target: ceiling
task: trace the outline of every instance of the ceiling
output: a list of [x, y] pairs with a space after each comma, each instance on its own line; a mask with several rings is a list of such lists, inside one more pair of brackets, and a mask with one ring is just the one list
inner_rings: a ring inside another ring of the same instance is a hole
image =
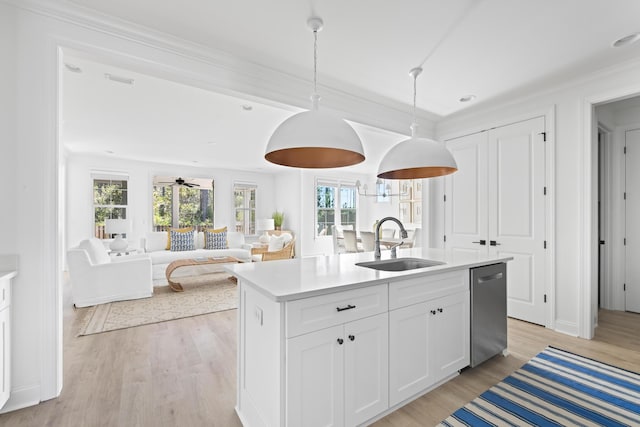
[[[257, 64], [287, 75], [298, 75], [311, 83], [313, 60], [313, 38], [306, 25], [307, 18], [317, 14], [326, 22], [318, 38], [319, 82], [326, 87], [404, 109], [409, 124], [412, 98], [412, 83], [407, 71], [420, 64], [425, 70], [418, 79], [417, 108], [436, 120], [470, 109], [480, 108], [502, 99], [556, 83], [621, 62], [640, 57], [640, 42], [621, 48], [611, 48], [612, 41], [640, 30], [640, 0], [397, 0], [310, 0], [244, 1], [183, 0], [179, 3], [144, 0], [57, 0], [62, 3], [100, 14], [103, 18], [120, 20], [196, 43], [215, 52], [225, 52], [241, 63]], [[225, 161], [227, 167], [274, 169], [262, 158], [268, 137], [278, 124], [297, 110], [210, 92], [119, 69], [111, 70], [136, 79], [132, 87], [103, 79], [105, 70], [114, 67], [71, 56], [64, 61], [75, 61], [83, 73], [65, 72], [65, 142], [72, 151], [110, 150], [119, 155], [161, 161], [168, 157], [181, 163], [200, 162], [223, 149], [235, 160]], [[367, 160], [359, 169], [374, 171], [383, 153], [403, 136], [355, 126], [364, 141]], [[472, 93], [476, 100], [462, 104], [458, 98]], [[244, 111], [241, 106], [251, 104], [252, 111]]]

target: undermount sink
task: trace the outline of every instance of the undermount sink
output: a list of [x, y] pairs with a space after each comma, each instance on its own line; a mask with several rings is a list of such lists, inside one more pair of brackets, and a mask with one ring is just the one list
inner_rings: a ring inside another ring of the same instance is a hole
[[424, 268], [446, 264], [443, 262], [418, 258], [398, 258], [396, 259], [391, 259], [356, 263], [356, 265], [373, 269], [387, 271], [401, 271]]

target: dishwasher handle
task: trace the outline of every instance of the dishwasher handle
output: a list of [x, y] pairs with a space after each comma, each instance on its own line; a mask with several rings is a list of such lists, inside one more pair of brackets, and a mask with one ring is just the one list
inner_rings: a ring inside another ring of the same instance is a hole
[[503, 278], [503, 273], [501, 272], [499, 272], [494, 274], [478, 278], [477, 281], [479, 283], [487, 282], [497, 280], [499, 280]]

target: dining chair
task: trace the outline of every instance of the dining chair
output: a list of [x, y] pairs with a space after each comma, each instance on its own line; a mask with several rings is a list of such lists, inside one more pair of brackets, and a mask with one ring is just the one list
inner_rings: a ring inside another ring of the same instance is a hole
[[361, 231], [360, 233], [362, 248], [363, 251], [366, 252], [374, 251], [375, 249], [375, 233], [373, 232]]
[[421, 228], [416, 228], [415, 231], [415, 233], [413, 241], [413, 247], [422, 247], [422, 233]]
[[357, 241], [357, 236], [355, 231], [351, 230], [343, 230], [345, 250], [348, 254], [349, 253], [359, 252]]
[[389, 238], [393, 239], [395, 236], [395, 229], [381, 229], [380, 232], [380, 238], [382, 239]]
[[407, 230], [407, 238], [403, 238], [403, 244], [399, 247], [404, 248], [410, 248], [414, 247], [416, 234], [417, 233], [419, 229], [414, 229], [416, 230]]
[[338, 232], [335, 225], [331, 225], [331, 234], [333, 246], [334, 254], [336, 254], [345, 253], [344, 240], [343, 238], [339, 238]]

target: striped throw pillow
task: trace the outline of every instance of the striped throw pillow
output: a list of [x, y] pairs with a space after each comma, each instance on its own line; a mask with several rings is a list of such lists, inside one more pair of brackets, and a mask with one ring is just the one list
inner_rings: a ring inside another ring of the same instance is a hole
[[222, 231], [213, 230], [205, 229], [205, 249], [227, 249], [227, 232], [225, 227]]
[[170, 251], [184, 251], [195, 250], [194, 231], [189, 231], [183, 232], [171, 230], [171, 236]]

